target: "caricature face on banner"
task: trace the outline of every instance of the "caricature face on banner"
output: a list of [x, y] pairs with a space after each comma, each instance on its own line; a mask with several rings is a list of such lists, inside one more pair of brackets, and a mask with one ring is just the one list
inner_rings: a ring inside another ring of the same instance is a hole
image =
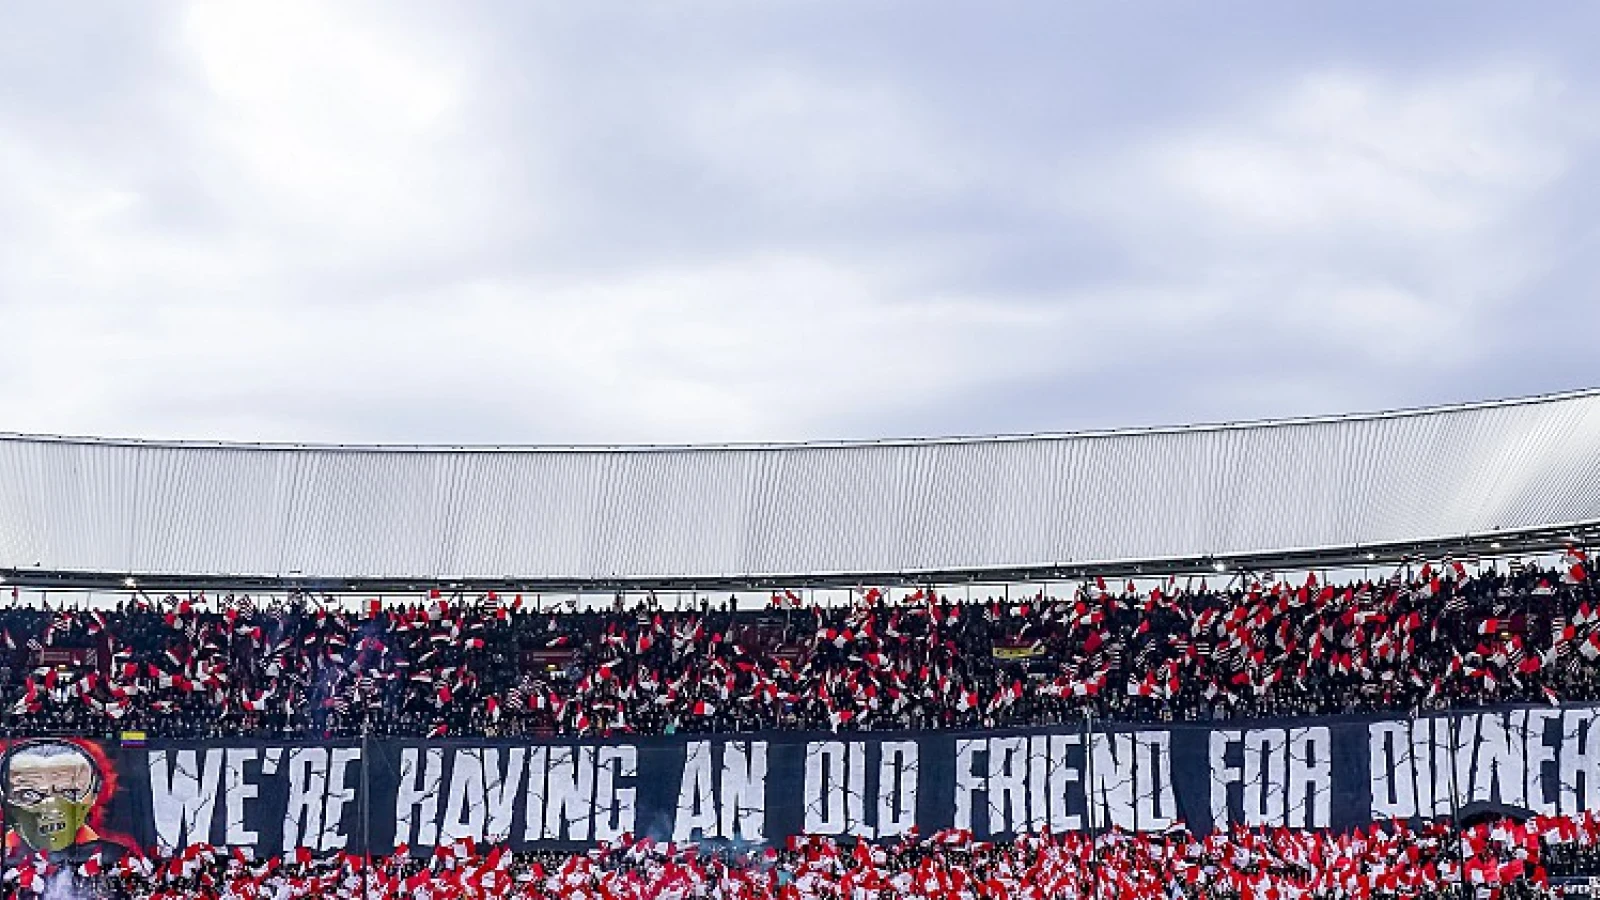
[[4, 805], [7, 826], [27, 850], [57, 854], [79, 846], [96, 848], [109, 842], [93, 826], [100, 824], [104, 807], [115, 792], [115, 768], [96, 744], [82, 739], [46, 738], [25, 740], [8, 745], [0, 757], [0, 800]]

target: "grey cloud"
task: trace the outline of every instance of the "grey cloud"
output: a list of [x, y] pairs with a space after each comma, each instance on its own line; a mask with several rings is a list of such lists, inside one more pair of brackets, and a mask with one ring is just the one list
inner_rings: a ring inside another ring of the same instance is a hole
[[1310, 9], [1262, 3], [1117, 7], [703, 3], [655, 7], [603, 4], [163, 6], [150, 10], [28, 8], [0, 40], [0, 176], [0, 318], [26, 339], [0, 374], [0, 428], [247, 439], [525, 442], [780, 439], [1050, 430], [1345, 411], [1558, 390], [1597, 382], [1588, 347], [1594, 330], [1597, 65], [1587, 44], [1600, 12], [1578, 3], [1509, 18], [1493, 5], [1349, 4]]

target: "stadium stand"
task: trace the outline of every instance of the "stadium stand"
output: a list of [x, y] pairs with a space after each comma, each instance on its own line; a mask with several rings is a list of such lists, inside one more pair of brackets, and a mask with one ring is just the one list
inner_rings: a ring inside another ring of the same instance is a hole
[[[1366, 416], [1066, 436], [724, 448], [303, 448], [0, 436], [0, 580], [46, 602], [0, 607], [0, 787], [5, 861], [0, 897], [261, 900], [319, 897], [872, 900], [1442, 898], [1517, 900], [1586, 894], [1600, 858], [1600, 609], [1586, 551], [1600, 535], [1600, 392]], [[770, 594], [766, 609], [656, 603], [652, 592]], [[617, 595], [611, 609], [549, 611], [524, 598], [555, 590]], [[977, 600], [950, 584], [1054, 583]], [[850, 589], [852, 603], [804, 603], [807, 587]], [[119, 591], [114, 607], [47, 599]], [[747, 793], [766, 773], [768, 740], [776, 784]]]
[[1337, 835], [1309, 832], [1240, 832], [1197, 840], [1184, 834], [1023, 837], [1003, 845], [976, 842], [954, 832], [880, 847], [812, 838], [758, 851], [717, 852], [631, 840], [575, 855], [520, 853], [462, 845], [443, 847], [427, 858], [404, 854], [371, 860], [341, 853], [317, 858], [308, 853], [258, 862], [198, 845], [159, 863], [135, 857], [105, 868], [95, 863], [60, 872], [42, 864], [18, 867], [23, 892], [49, 882], [108, 896], [174, 900], [193, 898], [369, 897], [466, 898], [782, 898], [897, 898], [984, 900], [1121, 897], [1160, 900], [1275, 898], [1439, 898], [1458, 895], [1462, 883], [1480, 897], [1526, 900], [1551, 896], [1549, 867], [1593, 851], [1600, 833], [1593, 819], [1475, 826], [1458, 833], [1437, 825], [1414, 831], [1403, 827]]
[[780, 729], [862, 730], [996, 727], [1074, 723], [1090, 711], [1107, 721], [1171, 721], [1441, 709], [1509, 703], [1600, 700], [1600, 606], [1581, 551], [1573, 549], [1558, 569], [1467, 575], [1464, 564], [1424, 564], [1411, 578], [1348, 585], [1255, 583], [1229, 590], [1087, 586], [1072, 596], [957, 604], [926, 593], [891, 606], [873, 589], [851, 608], [794, 607], [779, 593], [768, 611], [721, 610], [534, 613], [495, 595], [349, 613], [328, 609], [306, 595], [261, 610], [245, 598], [227, 598], [211, 611], [187, 599], [137, 600], [116, 611], [9, 609], [0, 614], [0, 638], [10, 655], [0, 670], [0, 727], [7, 735], [100, 734], [133, 729], [164, 737], [509, 736], [722, 733]]

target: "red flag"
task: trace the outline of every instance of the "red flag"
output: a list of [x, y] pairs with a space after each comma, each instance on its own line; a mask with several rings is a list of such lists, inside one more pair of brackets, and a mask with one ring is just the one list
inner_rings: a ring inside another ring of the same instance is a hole
[[85, 877], [95, 877], [101, 874], [103, 870], [102, 856], [100, 852], [96, 852], [87, 858], [87, 860], [78, 868], [78, 873]]
[[1562, 558], [1562, 563], [1566, 570], [1562, 580], [1570, 584], [1582, 583], [1587, 577], [1587, 556], [1583, 551], [1568, 547]]

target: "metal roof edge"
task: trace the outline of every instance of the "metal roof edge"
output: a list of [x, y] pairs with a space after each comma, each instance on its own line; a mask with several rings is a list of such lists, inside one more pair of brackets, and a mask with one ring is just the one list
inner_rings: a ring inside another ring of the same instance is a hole
[[1368, 412], [1197, 424], [991, 435], [778, 442], [737, 442], [694, 444], [453, 445], [447, 444], [360, 444], [178, 440], [0, 432], [0, 442], [100, 446], [157, 449], [236, 450], [272, 452], [312, 452], [382, 454], [438, 454], [461, 453], [507, 454], [736, 452], [996, 444], [1250, 430], [1418, 417], [1510, 407], [1533, 406], [1583, 399], [1600, 399], [1600, 386], [1555, 393]]

